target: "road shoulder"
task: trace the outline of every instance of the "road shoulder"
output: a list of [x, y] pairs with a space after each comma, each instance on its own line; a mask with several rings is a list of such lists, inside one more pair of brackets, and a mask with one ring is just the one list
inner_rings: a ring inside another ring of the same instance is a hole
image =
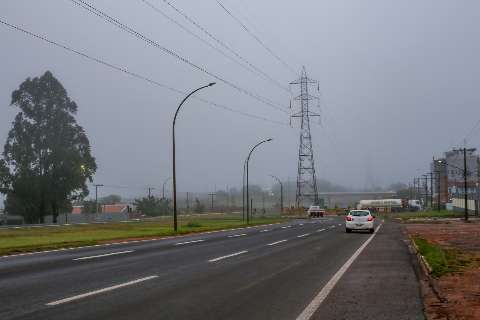
[[424, 319], [423, 306], [421, 298], [420, 287], [415, 267], [412, 263], [412, 258], [406, 243], [406, 239], [401, 230], [401, 226], [397, 222], [387, 221], [382, 227], [376, 236], [347, 271], [313, 315], [312, 319], [393, 319], [397, 320], [406, 319]]

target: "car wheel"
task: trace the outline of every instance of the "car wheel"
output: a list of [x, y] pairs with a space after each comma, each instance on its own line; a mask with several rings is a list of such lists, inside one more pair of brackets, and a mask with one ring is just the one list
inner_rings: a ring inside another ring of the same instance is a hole
[[372, 228], [373, 229], [369, 229], [369, 233], [374, 233], [374, 229]]
[[352, 230], [348, 228], [345, 229], [346, 233], [351, 233]]

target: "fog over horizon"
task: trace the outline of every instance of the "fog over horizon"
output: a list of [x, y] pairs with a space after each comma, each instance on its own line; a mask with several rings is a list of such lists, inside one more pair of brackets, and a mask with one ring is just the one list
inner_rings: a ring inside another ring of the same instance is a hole
[[[309, 77], [319, 81], [320, 110], [313, 104], [311, 109], [322, 114], [322, 120], [312, 119], [311, 127], [317, 177], [353, 189], [411, 182], [412, 178], [428, 171], [431, 159], [454, 147], [463, 146], [466, 135], [468, 147], [479, 147], [480, 129], [469, 133], [480, 118], [480, 62], [480, 44], [478, 40], [480, 1], [421, 0], [393, 1], [370, 0], [362, 1], [282, 1], [224, 0], [220, 1], [294, 71], [278, 61], [221, 8], [215, 0], [199, 1], [179, 0], [170, 2], [181, 9], [209, 32], [285, 87], [298, 78], [304, 65]], [[296, 179], [300, 123], [293, 121], [289, 127], [289, 114], [268, 106], [124, 32], [67, 0], [36, 1], [28, 0], [5, 0], [0, 2], [0, 19], [168, 86], [187, 92], [213, 81], [218, 84], [199, 92], [198, 96], [239, 111], [234, 113], [190, 98], [182, 108], [176, 125], [178, 191], [205, 192], [241, 186], [243, 163], [251, 147], [264, 138], [274, 138], [255, 152], [250, 165], [250, 183], [267, 187], [274, 184], [271, 174], [285, 181]], [[159, 195], [164, 180], [171, 176], [171, 123], [177, 106], [184, 96], [148, 83], [58, 48], [0, 24], [2, 70], [0, 74], [0, 145], [2, 150], [13, 120], [19, 109], [9, 106], [12, 92], [28, 77], [37, 77], [50, 70], [78, 105], [77, 121], [87, 132], [98, 167], [95, 182], [109, 186], [101, 189], [101, 196], [115, 193], [129, 198], [145, 195], [147, 187], [155, 187], [154, 194]], [[288, 108], [293, 97], [299, 94], [299, 86], [292, 86], [292, 94], [259, 76], [247, 71], [182, 29], [141, 1], [92, 0], [87, 2], [212, 73]], [[231, 55], [161, 0], [148, 0], [156, 7], [202, 39]], [[251, 114], [272, 121], [266, 121], [246, 116], [239, 112]], [[298, 110], [298, 104], [292, 104], [293, 112]]]

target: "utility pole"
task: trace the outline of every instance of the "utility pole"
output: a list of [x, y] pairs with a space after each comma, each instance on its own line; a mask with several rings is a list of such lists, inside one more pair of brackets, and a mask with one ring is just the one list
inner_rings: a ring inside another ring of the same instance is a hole
[[[253, 216], [253, 199], [254, 198], [250, 199], [250, 206], [252, 214]], [[247, 217], [248, 219], [248, 214]]]
[[152, 187], [148, 187], [148, 197], [150, 200], [151, 196], [151, 190], [154, 190], [156, 188]]
[[165, 186], [167, 182], [172, 178], [169, 177], [165, 179], [163, 183], [162, 190], [162, 199], [165, 199]]
[[98, 213], [98, 189], [99, 187], [103, 187], [105, 185], [101, 184], [94, 184], [95, 188], [95, 213]]
[[468, 221], [469, 217], [468, 216], [468, 203], [467, 184], [467, 161], [466, 154], [467, 150], [465, 146], [463, 149], [464, 161], [464, 168], [463, 172], [464, 176], [464, 207], [465, 221]]
[[209, 196], [211, 196], [211, 210], [213, 213], [214, 203], [214, 196], [217, 194], [215, 193], [209, 193]]
[[189, 192], [186, 193], [186, 198], [187, 212], [188, 213], [190, 212], [189, 199]]
[[418, 178], [415, 178], [416, 184], [415, 195], [418, 200], [420, 200], [421, 196], [420, 198], [420, 178], [416, 177]]
[[424, 202], [426, 207], [428, 204], [428, 175], [426, 174], [421, 175], [423, 176], [425, 180], [424, 183], [425, 192], [424, 195]]
[[265, 212], [265, 192], [262, 192], [262, 214], [266, 213]]
[[296, 199], [296, 204], [297, 208], [301, 207], [303, 202], [307, 200], [315, 205], [319, 205], [319, 200], [316, 177], [313, 150], [310, 126], [310, 117], [318, 117], [321, 115], [310, 110], [309, 101], [314, 100], [319, 101], [319, 98], [308, 93], [309, 85], [316, 84], [318, 89], [318, 81], [310, 79], [307, 76], [305, 66], [302, 69], [300, 78], [290, 84], [300, 85], [301, 94], [293, 99], [299, 101], [301, 108], [299, 112], [295, 113], [290, 117], [295, 118], [301, 118], [300, 140], [298, 156], [297, 182]]
[[433, 210], [433, 173], [432, 171], [428, 174], [430, 174], [430, 197], [431, 207]]
[[414, 176], [413, 181], [413, 196], [416, 200], [417, 196], [416, 183], [416, 179]]
[[441, 209], [441, 189], [440, 185], [441, 181], [441, 171], [437, 170], [439, 171], [435, 171], [437, 174], [437, 190], [438, 194], [437, 203], [437, 211], [440, 211]]

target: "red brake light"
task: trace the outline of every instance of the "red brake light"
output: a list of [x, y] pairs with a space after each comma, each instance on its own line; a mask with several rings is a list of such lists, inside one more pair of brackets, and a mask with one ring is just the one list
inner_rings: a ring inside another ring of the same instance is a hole
[[374, 217], [373, 219], [373, 216], [370, 215], [368, 218], [368, 221], [373, 221]]
[[352, 221], [352, 217], [351, 216], [347, 216], [346, 219], [348, 221]]

